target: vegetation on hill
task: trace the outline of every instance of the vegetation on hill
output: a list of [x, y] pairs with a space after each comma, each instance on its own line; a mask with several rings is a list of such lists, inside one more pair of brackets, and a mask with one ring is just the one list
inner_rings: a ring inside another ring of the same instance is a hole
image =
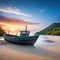
[[4, 30], [0, 27], [0, 36], [3, 36], [5, 34]]
[[36, 33], [36, 34], [40, 34], [49, 35], [60, 35], [60, 23], [54, 23], [52, 24], [48, 27], [43, 30]]

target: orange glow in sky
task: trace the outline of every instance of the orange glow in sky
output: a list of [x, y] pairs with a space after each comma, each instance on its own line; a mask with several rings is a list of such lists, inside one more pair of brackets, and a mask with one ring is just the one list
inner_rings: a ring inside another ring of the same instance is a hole
[[[2, 16], [0, 18], [0, 26], [6, 31], [13, 32], [22, 31], [20, 30], [25, 30], [26, 25], [28, 25], [28, 26], [28, 30], [30, 31], [34, 29], [34, 30], [37, 29], [35, 26], [36, 25], [39, 23], [34, 23], [27, 21], [19, 19], [14, 18], [10, 18]], [[29, 25], [33, 25], [31, 26], [29, 26]]]
[[9, 30], [9, 33], [16, 33], [22, 30], [25, 30], [25, 26], [27, 26], [22, 24], [22, 22], [20, 25], [15, 23], [9, 24], [11, 23], [0, 22], [0, 25], [3, 25], [1, 26], [4, 31], [5, 29], [6, 34]]
[[[8, 20], [4, 21], [6, 20], [0, 20], [0, 24], [3, 30], [5, 30], [6, 34], [7, 32], [11, 33], [15, 33], [15, 34], [20, 31], [23, 30], [25, 30], [26, 25], [28, 25], [28, 29], [27, 30], [31, 31], [29, 32], [34, 31], [32, 32], [39, 30], [37, 29], [41, 30], [40, 29], [41, 24], [39, 25], [32, 23], [22, 21], [18, 22], [20, 21]], [[40, 28], [37, 28], [38, 27]]]

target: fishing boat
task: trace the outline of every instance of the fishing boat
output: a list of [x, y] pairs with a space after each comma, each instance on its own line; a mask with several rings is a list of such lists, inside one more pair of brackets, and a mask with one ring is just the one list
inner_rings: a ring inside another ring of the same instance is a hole
[[33, 36], [29, 36], [30, 33], [31, 32], [27, 30], [27, 25], [25, 31], [20, 31], [20, 36], [13, 35], [9, 34], [4, 34], [4, 38], [6, 41], [18, 44], [22, 44], [29, 45], [33, 45], [36, 41], [39, 36], [40, 35], [36, 35], [36, 34]]

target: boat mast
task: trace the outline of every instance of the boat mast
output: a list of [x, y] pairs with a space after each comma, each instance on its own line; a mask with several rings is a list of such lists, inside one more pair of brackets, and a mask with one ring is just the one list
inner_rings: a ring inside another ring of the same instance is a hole
[[25, 30], [26, 32], [27, 30], [27, 24]]

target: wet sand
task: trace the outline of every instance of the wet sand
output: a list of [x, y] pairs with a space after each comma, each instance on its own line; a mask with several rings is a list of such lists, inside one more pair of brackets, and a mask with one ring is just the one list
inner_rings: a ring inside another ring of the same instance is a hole
[[[0, 40], [0, 60], [60, 60], [60, 36], [44, 36], [42, 37], [40, 36], [34, 46], [22, 45], [18, 45], [9, 43], [4, 40]], [[49, 40], [54, 41], [54, 43], [50, 43], [45, 41], [45, 40]]]

